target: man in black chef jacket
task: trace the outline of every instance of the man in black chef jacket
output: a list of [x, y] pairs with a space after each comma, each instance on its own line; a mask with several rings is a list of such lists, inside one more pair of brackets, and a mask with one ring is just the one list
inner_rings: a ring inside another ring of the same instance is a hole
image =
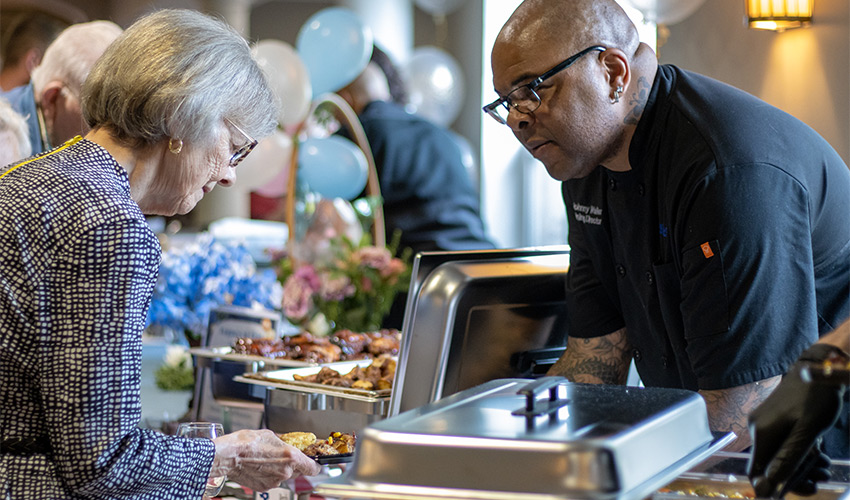
[[[636, 27], [613, 0], [525, 0], [503, 27], [492, 50], [493, 84], [499, 99], [483, 109], [511, 128], [522, 144], [560, 181], [568, 215], [571, 261], [566, 283], [570, 336], [565, 354], [549, 372], [577, 382], [624, 383], [631, 359], [646, 386], [679, 387], [698, 391], [705, 399], [712, 429], [735, 432], [738, 438], [731, 448], [741, 450], [750, 445], [746, 416], [769, 394], [802, 351], [850, 314], [850, 170], [826, 141], [802, 122], [740, 90], [670, 65], [659, 65], [652, 49], [639, 41]], [[834, 456], [848, 456], [846, 432], [829, 442], [826, 450]]]

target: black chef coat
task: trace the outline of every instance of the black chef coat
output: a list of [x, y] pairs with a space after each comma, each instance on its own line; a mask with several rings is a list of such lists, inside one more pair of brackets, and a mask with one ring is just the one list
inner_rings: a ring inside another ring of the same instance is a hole
[[645, 385], [709, 390], [729, 388], [783, 374], [805, 348], [850, 316], [850, 171], [832, 147], [811, 128], [789, 115], [733, 87], [669, 65], [661, 65], [628, 152], [632, 171], [616, 173], [600, 167], [587, 177], [563, 183], [563, 194], [568, 214], [571, 260], [567, 280], [567, 298], [572, 337], [602, 336], [626, 325], [637, 369]]

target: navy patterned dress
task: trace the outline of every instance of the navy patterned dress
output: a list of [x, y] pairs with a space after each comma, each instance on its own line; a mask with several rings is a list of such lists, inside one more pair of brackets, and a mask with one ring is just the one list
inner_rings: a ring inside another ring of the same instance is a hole
[[141, 336], [162, 250], [135, 202], [131, 200], [128, 174], [107, 152], [95, 143], [77, 138], [56, 149], [21, 164], [0, 169], [0, 425], [0, 499], [130, 498], [159, 499], [201, 498], [214, 453], [212, 441], [180, 438], [138, 428], [141, 413], [140, 398]]

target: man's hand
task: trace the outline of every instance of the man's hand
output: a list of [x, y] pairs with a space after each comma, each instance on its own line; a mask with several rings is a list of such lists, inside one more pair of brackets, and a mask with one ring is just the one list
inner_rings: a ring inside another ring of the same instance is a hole
[[[801, 371], [807, 363], [822, 363], [834, 355], [843, 353], [839, 348], [825, 344], [815, 344], [804, 352], [770, 397], [751, 414], [749, 420], [749, 429], [753, 442], [752, 456], [748, 468], [748, 473], [758, 497], [768, 497], [786, 489], [802, 494], [810, 494], [816, 491], [816, 482], [828, 479], [828, 458], [821, 453], [817, 445], [820, 435], [835, 423], [841, 408], [844, 386], [815, 383], [807, 383], [801, 376]], [[795, 485], [788, 483], [801, 476]]]

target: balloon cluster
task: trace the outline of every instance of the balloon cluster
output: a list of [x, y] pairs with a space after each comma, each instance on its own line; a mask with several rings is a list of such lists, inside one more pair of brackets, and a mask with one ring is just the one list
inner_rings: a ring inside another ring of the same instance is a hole
[[[259, 41], [251, 50], [281, 104], [281, 110], [278, 119], [281, 129], [270, 137], [263, 139], [239, 167], [239, 183], [264, 196], [278, 197], [285, 196], [291, 161], [297, 161], [298, 179], [310, 190], [324, 197], [352, 199], [363, 191], [368, 177], [368, 164], [362, 151], [353, 142], [338, 136], [302, 139], [295, 155], [293, 138], [307, 118], [315, 97], [340, 90], [359, 76], [369, 62], [373, 46], [373, 35], [354, 12], [341, 7], [332, 7], [318, 11], [305, 22], [298, 33], [295, 48], [282, 41], [268, 39]], [[419, 47], [401, 68], [409, 91], [409, 110], [439, 125], [448, 126], [457, 118], [464, 100], [463, 76], [459, 65], [447, 52], [435, 47]], [[417, 5], [434, 14], [444, 14], [457, 8], [463, 0], [416, 0]]]
[[278, 121], [282, 129], [271, 136], [260, 141], [258, 145], [239, 167], [239, 183], [261, 195], [274, 198], [286, 195], [290, 163], [297, 160], [298, 178], [310, 190], [326, 198], [353, 198], [362, 192], [367, 181], [368, 164], [362, 151], [352, 142], [341, 137], [307, 138], [301, 141], [295, 156], [292, 137], [306, 119], [315, 96], [338, 90], [353, 81], [365, 68], [370, 58], [373, 45], [371, 32], [352, 11], [343, 8], [335, 7], [321, 10], [308, 19], [299, 32], [295, 48], [284, 42], [276, 40], [260, 40], [251, 51], [282, 106]]

